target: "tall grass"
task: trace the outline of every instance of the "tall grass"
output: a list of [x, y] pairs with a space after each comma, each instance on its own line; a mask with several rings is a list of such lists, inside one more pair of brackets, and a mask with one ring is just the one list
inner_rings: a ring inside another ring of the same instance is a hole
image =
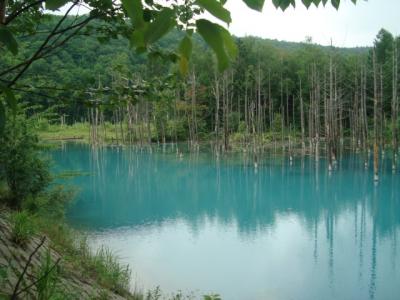
[[21, 246], [25, 246], [34, 234], [36, 230], [35, 229], [34, 223], [30, 214], [26, 211], [22, 211], [20, 212], [16, 212], [12, 215], [11, 220], [11, 230], [12, 240], [17, 244]]
[[80, 243], [79, 248], [80, 256], [84, 258], [82, 262], [85, 272], [87, 272], [89, 276], [96, 278], [96, 281], [104, 287], [122, 296], [126, 295], [130, 288], [131, 271], [128, 265], [122, 265], [119, 261], [118, 257], [109, 249], [105, 247], [102, 247], [95, 252], [92, 252], [87, 242], [87, 238], [83, 238]]
[[58, 266], [55, 267], [54, 263], [52, 259], [50, 250], [48, 249], [45, 254], [42, 258], [41, 264], [37, 273], [36, 278], [41, 279], [36, 283], [37, 299], [40, 300], [44, 300], [53, 299], [56, 294], [58, 289], [58, 285], [60, 281], [59, 271], [60, 271]]

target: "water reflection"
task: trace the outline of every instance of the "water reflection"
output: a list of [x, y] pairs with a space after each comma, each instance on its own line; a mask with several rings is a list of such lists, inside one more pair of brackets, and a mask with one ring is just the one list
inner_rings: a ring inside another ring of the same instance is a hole
[[295, 158], [291, 165], [288, 158], [266, 155], [256, 170], [245, 155], [215, 158], [205, 152], [177, 156], [173, 147], [160, 151], [132, 148], [109, 148], [91, 149], [84, 146], [68, 146], [64, 150], [55, 152], [54, 157], [60, 170], [79, 169], [93, 175], [74, 179], [74, 183], [82, 188], [79, 199], [70, 210], [69, 219], [74, 224], [94, 232], [94, 243], [105, 243], [118, 250], [127, 261], [132, 263], [145, 287], [160, 285], [165, 290], [183, 290], [218, 291], [227, 299], [396, 299], [400, 292], [400, 275], [396, 268], [399, 261], [397, 245], [400, 219], [400, 177], [391, 171], [391, 164], [383, 161], [381, 180], [377, 186], [373, 185], [373, 171], [364, 168], [364, 159], [350, 154], [340, 161], [331, 174], [323, 160], [318, 163], [308, 158]]

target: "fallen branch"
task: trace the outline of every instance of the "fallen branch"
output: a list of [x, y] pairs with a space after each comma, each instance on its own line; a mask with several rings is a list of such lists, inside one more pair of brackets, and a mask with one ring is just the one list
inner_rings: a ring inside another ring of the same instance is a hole
[[41, 277], [23, 289], [17, 292], [16, 295], [16, 296], [24, 292], [25, 292], [45, 278], [52, 272], [59, 263], [61, 259], [62, 258], [58, 258], [54, 265]]
[[16, 285], [14, 289], [13, 293], [11, 297], [11, 300], [15, 300], [17, 299], [18, 291], [20, 285], [22, 281], [22, 280], [26, 273], [28, 268], [31, 263], [32, 259], [37, 252], [43, 245], [46, 239], [46, 237], [43, 237], [41, 241], [30, 255], [27, 262], [26, 263], [24, 268], [23, 271], [19, 277]]

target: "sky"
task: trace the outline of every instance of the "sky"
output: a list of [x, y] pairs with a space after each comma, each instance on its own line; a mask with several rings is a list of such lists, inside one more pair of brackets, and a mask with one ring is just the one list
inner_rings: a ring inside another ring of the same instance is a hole
[[250, 9], [241, 0], [229, 0], [225, 6], [230, 10], [233, 21], [229, 28], [234, 35], [242, 37], [248, 35], [274, 39], [299, 42], [305, 40], [306, 36], [312, 37], [313, 42], [324, 45], [330, 45], [332, 40], [333, 45], [341, 47], [370, 46], [379, 30], [384, 27], [395, 35], [400, 35], [400, 0], [358, 0], [357, 5], [352, 4], [351, 0], [342, 0], [338, 11], [328, 4], [324, 8], [321, 4], [317, 9], [314, 5], [307, 10], [300, 0], [296, 0], [296, 8], [289, 7], [285, 12], [275, 9], [271, 0], [266, 0], [263, 12], [259, 13]]
[[[325, 7], [321, 4], [318, 8], [313, 5], [307, 10], [300, 0], [296, 0], [296, 8], [290, 7], [283, 12], [273, 6], [272, 0], [265, 0], [263, 12], [254, 11], [247, 7], [242, 0], [228, 0], [226, 6], [231, 13], [233, 22], [229, 26], [230, 32], [239, 37], [248, 36], [256, 36], [265, 38], [297, 42], [305, 41], [306, 37], [311, 37], [313, 42], [322, 45], [330, 45], [332, 40], [333, 46], [343, 47], [372, 46], [375, 37], [381, 28], [385, 28], [395, 35], [400, 35], [400, 0], [357, 0], [357, 5], [353, 4], [351, 0], [342, 0], [338, 11], [329, 3]], [[87, 13], [87, 9], [81, 8], [79, 13]], [[67, 7], [63, 7], [59, 13], [65, 12]], [[216, 19], [208, 15], [207, 18]]]

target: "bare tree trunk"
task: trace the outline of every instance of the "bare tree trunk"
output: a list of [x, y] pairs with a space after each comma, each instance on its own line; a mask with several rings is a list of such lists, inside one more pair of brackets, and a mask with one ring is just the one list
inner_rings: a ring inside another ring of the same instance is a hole
[[121, 136], [122, 143], [125, 143], [125, 135], [123, 127], [123, 118], [124, 120], [123, 114], [123, 110], [121, 106], [120, 106], [118, 110], [119, 117], [119, 121]]
[[262, 117], [261, 98], [261, 71], [260, 64], [258, 64], [257, 81], [257, 133], [260, 134], [262, 130], [261, 121], [262, 123]]
[[106, 142], [107, 140], [107, 132], [105, 119], [104, 114], [102, 111], [100, 114], [100, 124], [102, 125], [103, 129], [103, 142]]
[[299, 90], [300, 106], [300, 110], [301, 132], [301, 136], [302, 148], [304, 152], [305, 146], [305, 133], [304, 114], [303, 100], [302, 91], [302, 82], [300, 76], [299, 78]]
[[[179, 99], [179, 92], [177, 89], [175, 92], [174, 110], [174, 118], [175, 122], [174, 127], [174, 134], [176, 146], [178, 144], [178, 140], [177, 129], [179, 118], [177, 110], [177, 102]], [[177, 147], [177, 151], [179, 151], [178, 149], [178, 145]]]
[[385, 149], [385, 140], [384, 131], [385, 119], [385, 115], [383, 109], [384, 90], [383, 89], [383, 68], [381, 64], [380, 69], [380, 79], [379, 98], [379, 114], [378, 119], [380, 120], [379, 125], [380, 123], [379, 130], [379, 144], [382, 149], [382, 155], [384, 155]]
[[378, 90], [377, 75], [378, 71], [377, 70], [375, 48], [373, 51], [373, 71], [374, 93], [374, 181], [378, 181], [379, 179], [378, 171], [379, 169], [379, 161], [378, 134], [378, 96]]
[[270, 127], [270, 131], [272, 131], [273, 123], [273, 101], [271, 95], [271, 72], [269, 69], [268, 76], [268, 93], [269, 111], [269, 117]]
[[116, 111], [114, 108], [113, 113], [114, 130], [116, 139], [116, 143], [118, 144], [119, 142], [119, 137], [117, 125], [118, 120], [117, 118]]
[[369, 147], [368, 138], [369, 132], [368, 127], [367, 110], [366, 106], [367, 96], [367, 74], [365, 65], [361, 67], [361, 86], [360, 84], [361, 92], [361, 106], [362, 110], [361, 114], [362, 118], [361, 120], [362, 126], [362, 146], [364, 150], [364, 162], [365, 168], [367, 168], [369, 163]]
[[393, 77], [392, 87], [393, 91], [392, 98], [392, 142], [393, 152], [392, 169], [395, 170], [397, 166], [398, 141], [398, 97], [397, 93], [398, 85], [398, 63], [397, 42], [395, 39], [394, 43], [393, 60], [393, 73], [392, 77]]
[[147, 100], [145, 103], [145, 115], [146, 119], [147, 135], [147, 141], [150, 146], [151, 144], [151, 137], [152, 139], [151, 132], [151, 125], [149, 107], [149, 103]]
[[319, 109], [320, 101], [320, 84], [318, 78], [318, 74], [316, 69], [316, 65], [315, 62], [312, 66], [312, 85], [313, 87], [311, 93], [312, 91], [312, 97], [313, 101], [311, 109], [312, 109], [313, 121], [313, 129], [315, 136], [315, 160], [319, 162], [319, 154], [320, 132], [320, 107]]
[[359, 149], [361, 142], [360, 126], [361, 122], [361, 118], [360, 114], [361, 108], [361, 102], [359, 99], [358, 78], [357, 72], [355, 72], [354, 85], [354, 101], [353, 106], [352, 123], [352, 127], [351, 125], [352, 131], [352, 140], [353, 146], [357, 149]]
[[228, 124], [229, 123], [228, 118], [229, 95], [228, 78], [227, 73], [225, 72], [223, 76], [223, 92], [222, 96], [223, 108], [222, 107], [223, 113], [223, 132], [224, 150], [227, 151], [229, 147], [229, 143]]
[[193, 141], [192, 139], [192, 144], [197, 144], [197, 125], [196, 106], [196, 76], [194, 71], [192, 71], [191, 82], [191, 113], [192, 125], [192, 129], [193, 137], [192, 135]]
[[289, 110], [289, 95], [288, 86], [288, 82], [286, 79], [286, 125], [289, 129], [290, 125]]
[[285, 124], [285, 114], [284, 110], [283, 95], [283, 76], [282, 71], [281, 69], [280, 84], [280, 103], [281, 117], [283, 121], [283, 124]]
[[215, 144], [216, 150], [218, 153], [220, 149], [219, 138], [219, 127], [220, 122], [219, 118], [220, 104], [220, 86], [219, 81], [217, 77], [217, 75], [215, 75], [213, 93], [214, 93], [215, 101], [215, 130], [214, 128], [215, 134]]

